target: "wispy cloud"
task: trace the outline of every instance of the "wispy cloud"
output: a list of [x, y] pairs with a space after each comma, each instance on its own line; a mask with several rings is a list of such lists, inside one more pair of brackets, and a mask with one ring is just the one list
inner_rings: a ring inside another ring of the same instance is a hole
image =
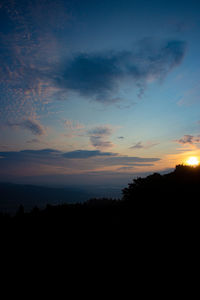
[[149, 141], [144, 143], [142, 142], [138, 142], [129, 148], [132, 149], [148, 149], [157, 145], [159, 144], [154, 142]]
[[64, 125], [67, 130], [67, 133], [64, 134], [65, 137], [72, 138], [78, 136], [83, 136], [85, 132], [85, 125], [81, 123], [78, 121], [68, 119], [64, 121]]
[[84, 128], [85, 128], [84, 124], [81, 124], [80, 122], [68, 119], [64, 121], [64, 124], [66, 128], [71, 130], [72, 131], [80, 130]]
[[111, 135], [113, 131], [111, 127], [107, 125], [103, 125], [105, 126], [101, 126], [95, 127], [91, 129], [87, 132], [89, 136], [91, 144], [95, 147], [100, 149], [113, 147], [115, 145], [110, 141], [108, 139], [110, 135]]
[[41, 143], [41, 140], [39, 139], [32, 139], [25, 142], [28, 144], [37, 143]]
[[114, 157], [108, 157], [104, 158], [104, 161], [105, 165], [113, 166], [116, 165], [125, 165], [134, 166], [135, 164], [137, 165], [144, 166], [144, 162], [146, 167], [148, 165], [145, 163], [151, 163], [161, 160], [158, 158], [152, 158], [138, 157], [120, 156], [116, 156]]
[[10, 174], [18, 174], [18, 173], [31, 175], [34, 169], [34, 174], [47, 173], [47, 175], [50, 171], [54, 173], [60, 173], [87, 172], [90, 170], [97, 170], [102, 168], [113, 169], [113, 167], [123, 168], [124, 167], [130, 167], [137, 166], [135, 167], [152, 166], [156, 162], [160, 160], [159, 158], [139, 157], [120, 156], [119, 154], [111, 152], [104, 152], [97, 150], [81, 150], [81, 149], [68, 152], [64, 152], [54, 149], [43, 149], [41, 150], [29, 150], [0, 152], [0, 173], [1, 175], [5, 173]]
[[107, 126], [100, 126], [96, 127], [88, 131], [88, 132], [90, 135], [101, 136], [107, 136], [111, 135], [112, 131], [113, 130], [109, 127]]
[[183, 137], [175, 141], [181, 144], [188, 144], [192, 145], [198, 143], [200, 143], [200, 135], [195, 136], [191, 135], [184, 135]]
[[30, 131], [32, 134], [40, 136], [45, 134], [45, 130], [43, 126], [38, 120], [34, 119], [27, 118], [19, 122], [13, 123], [8, 122], [7, 124], [9, 127], [20, 128]]
[[25, 115], [28, 117], [33, 116], [37, 110], [42, 110], [48, 103], [52, 101], [52, 96], [61, 91], [51, 84], [53, 74], [50, 70], [60, 56], [60, 48], [58, 39], [56, 35], [56, 30], [62, 32], [64, 25], [68, 25], [69, 16], [65, 7], [65, 1], [61, 0], [56, 1], [41, 1], [37, 0], [31, 1], [23, 1], [2, 0], [1, 12], [3, 16], [3, 27], [1, 23], [0, 41], [1, 45], [0, 59], [1, 63], [0, 74], [0, 85], [1, 93], [0, 98], [2, 110], [0, 111], [1, 119], [5, 118], [9, 118], [17, 120]]
[[110, 152], [102, 152], [98, 150], [74, 150], [76, 151], [67, 152], [63, 154], [63, 157], [73, 159], [82, 159], [94, 157], [107, 156], [114, 156], [117, 154]]
[[136, 144], [130, 147], [130, 149], [139, 149], [143, 148], [143, 146], [141, 142], [137, 142]]

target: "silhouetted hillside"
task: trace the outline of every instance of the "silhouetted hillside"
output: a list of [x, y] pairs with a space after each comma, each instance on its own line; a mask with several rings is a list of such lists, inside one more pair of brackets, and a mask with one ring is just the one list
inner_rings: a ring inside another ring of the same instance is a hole
[[[54, 234], [64, 236], [78, 235], [82, 237], [86, 235], [96, 236], [100, 233], [105, 235], [122, 233], [127, 234], [142, 235], [150, 233], [164, 234], [169, 230], [174, 238], [177, 233], [179, 239], [182, 233], [178, 232], [180, 224], [184, 233], [189, 230], [191, 236], [195, 233], [199, 221], [199, 208], [200, 167], [177, 166], [174, 172], [165, 175], [161, 175], [156, 173], [146, 177], [134, 179], [127, 187], [123, 189], [123, 196], [122, 200], [103, 199], [92, 199], [83, 203], [69, 204], [65, 204], [54, 206], [49, 205], [44, 209], [40, 210], [36, 207], [29, 213], [25, 213], [22, 206], [14, 218], [7, 215], [1, 215], [1, 228], [6, 228], [11, 232], [14, 230], [21, 234], [28, 231], [28, 235], [33, 234], [46, 236]], [[42, 198], [46, 189], [40, 188], [36, 191], [33, 187], [31, 198], [37, 197], [40, 193], [40, 198], [44, 202], [51, 198]], [[57, 196], [64, 200], [65, 195], [62, 190], [56, 189], [49, 189], [50, 195], [47, 197], [53, 197]], [[26, 198], [26, 187], [24, 187], [24, 191], [17, 193], [17, 187], [14, 187], [15, 193], [11, 192], [14, 198], [22, 196]], [[7, 188], [4, 192], [6, 197]]]
[[150, 175], [145, 178], [140, 178], [134, 179], [132, 183], [127, 188], [123, 189], [123, 200], [127, 200], [132, 202], [137, 201], [154, 202], [155, 200], [160, 202], [160, 204], [164, 204], [165, 201], [169, 202], [173, 201], [174, 204], [180, 202], [187, 202], [190, 200], [191, 202], [197, 200], [197, 196], [199, 192], [200, 182], [200, 166], [196, 167], [185, 166], [183, 165], [178, 165], [173, 172], [163, 175], [156, 173]]

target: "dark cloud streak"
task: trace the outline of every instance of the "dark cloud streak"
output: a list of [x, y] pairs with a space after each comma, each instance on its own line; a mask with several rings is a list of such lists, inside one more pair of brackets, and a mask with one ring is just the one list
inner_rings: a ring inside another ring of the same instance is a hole
[[38, 120], [34, 120], [34, 119], [27, 118], [19, 122], [13, 123], [9, 122], [6, 124], [10, 127], [19, 128], [25, 129], [31, 132], [32, 134], [40, 136], [45, 134], [45, 130], [43, 126], [40, 124]]
[[185, 135], [180, 139], [175, 141], [181, 144], [189, 144], [194, 145], [192, 144], [200, 143], [200, 135], [196, 136], [190, 135]]
[[159, 144], [157, 143], [156, 143], [148, 141], [149, 142], [144, 143], [140, 142], [138, 142], [134, 145], [129, 148], [131, 149], [148, 149], [157, 145]]
[[180, 64], [185, 54], [186, 44], [184, 41], [174, 40], [163, 41], [146, 39], [136, 44], [136, 45], [134, 50], [130, 51], [95, 53], [83, 53], [75, 55], [72, 59], [67, 62], [60, 73], [55, 84], [65, 89], [77, 92], [82, 96], [91, 97], [97, 101], [106, 102], [113, 102], [113, 99], [116, 99], [116, 93], [122, 80], [131, 80], [133, 85], [139, 89], [139, 94], [143, 93], [148, 80], [163, 80], [169, 72]]
[[93, 157], [106, 156], [114, 156], [117, 154], [110, 152], [102, 152], [98, 150], [74, 150], [76, 151], [67, 152], [63, 154], [63, 157], [71, 159], [84, 159]]
[[138, 157], [120, 156], [119, 154], [111, 152], [104, 152], [97, 150], [76, 150], [68, 152], [64, 152], [54, 149], [43, 149], [39, 150], [30, 150], [14, 151], [0, 152], [0, 164], [5, 162], [13, 164], [27, 162], [31, 164], [33, 163], [46, 164], [50, 164], [53, 162], [54, 165], [59, 164], [57, 165], [62, 165], [66, 162], [78, 160], [85, 160], [92, 159], [94, 163], [98, 165], [100, 164], [104, 166], [127, 165], [136, 165], [140, 166], [148, 165], [145, 163], [151, 163], [161, 160], [158, 158], [148, 158]]

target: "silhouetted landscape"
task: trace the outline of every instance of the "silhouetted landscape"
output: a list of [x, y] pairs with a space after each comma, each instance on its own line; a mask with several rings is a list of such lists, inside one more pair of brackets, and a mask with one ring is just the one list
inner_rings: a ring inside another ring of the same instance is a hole
[[[55, 282], [60, 281], [55, 296], [51, 292], [51, 298], [60, 299], [63, 286], [64, 296], [75, 298], [76, 290], [81, 298], [93, 292], [92, 298], [113, 298], [113, 292], [123, 288], [123, 299], [133, 295], [140, 299], [145, 293], [154, 298], [180, 298], [180, 289], [186, 298], [196, 299], [194, 282], [198, 288], [196, 267], [199, 260], [199, 203], [200, 181], [200, 69], [199, 61], [200, 43], [200, 0], [175, 0], [171, 1], [149, 0], [0, 0], [0, 232], [1, 274], [6, 284], [2, 283], [7, 297], [12, 291], [17, 297], [25, 291], [27, 300], [43, 285], [45, 296], [39, 296], [47, 299], [47, 293], [55, 287]], [[112, 297], [107, 292], [107, 285], [112, 291]], [[191, 279], [194, 285], [187, 285]]]
[[55, 187], [44, 186], [25, 184], [4, 183], [0, 183], [0, 212], [8, 213], [9, 214], [14, 215], [17, 211], [20, 205], [23, 205], [25, 213], [29, 211], [36, 206], [41, 209], [44, 209], [47, 204], [53, 205], [64, 204], [77, 203], [81, 203], [86, 201], [91, 198], [96, 197], [101, 198], [106, 196], [108, 198], [121, 198], [121, 188], [116, 186], [103, 186], [99, 185], [85, 186], [77, 186]]
[[[194, 235], [197, 229], [199, 218], [198, 200], [200, 181], [200, 166], [194, 168], [189, 166], [178, 165], [173, 172], [163, 175], [155, 173], [144, 178], [137, 178], [122, 190], [122, 199], [94, 198], [83, 202], [73, 203], [74, 199], [69, 204], [63, 202], [66, 196], [63, 189], [58, 189], [27, 187], [20, 188], [14, 185], [1, 185], [1, 201], [8, 199], [12, 194], [14, 202], [19, 196], [24, 200], [24, 196], [28, 195], [30, 201], [36, 197], [44, 203], [51, 192], [51, 200], [57, 198], [62, 199], [62, 203], [58, 205], [53, 205], [47, 204], [46, 208], [40, 209], [36, 206], [29, 212], [24, 212], [24, 207], [21, 205], [14, 216], [10, 216], [9, 214], [1, 213], [0, 218], [1, 227], [5, 232], [16, 233], [19, 235], [27, 234], [29, 236], [62, 237], [64, 236], [69, 237], [75, 235], [84, 236], [102, 234], [110, 235], [108, 234], [130, 233], [135, 236], [142, 233], [148, 233], [165, 235], [166, 233], [170, 234], [177, 239], [183, 234], [187, 234]], [[80, 192], [77, 191], [78, 198]]]

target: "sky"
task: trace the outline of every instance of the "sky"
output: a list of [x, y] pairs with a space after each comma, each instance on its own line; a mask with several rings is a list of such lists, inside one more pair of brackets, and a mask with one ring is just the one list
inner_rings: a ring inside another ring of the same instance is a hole
[[131, 178], [149, 173], [166, 171], [185, 161], [190, 156], [200, 157], [200, 37], [200, 2], [195, 0], [170, 0], [166, 1], [148, 0], [70, 0], [30, 0], [0, 0], [0, 181], [15, 181], [40, 183], [87, 184], [115, 184], [124, 183]]

